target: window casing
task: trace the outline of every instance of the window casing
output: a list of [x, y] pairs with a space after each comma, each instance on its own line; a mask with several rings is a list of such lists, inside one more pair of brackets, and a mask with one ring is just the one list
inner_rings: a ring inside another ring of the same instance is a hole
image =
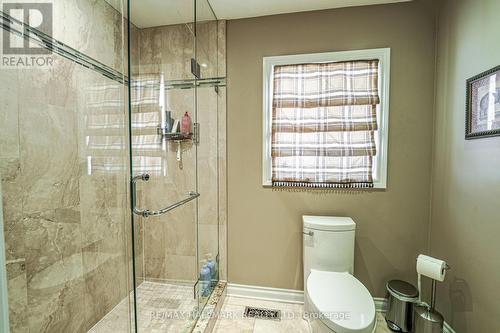
[[373, 170], [373, 187], [383, 189], [387, 187], [388, 136], [389, 114], [390, 70], [390, 48], [383, 48], [379, 49], [373, 49], [349, 51], [280, 56], [268, 57], [263, 57], [263, 186], [272, 186], [272, 160], [271, 156], [272, 122], [273, 74], [274, 66], [299, 64], [308, 63], [319, 63], [364, 60], [369, 59], [375, 59], [379, 60], [379, 68], [378, 83], [380, 98], [380, 102], [377, 106], [377, 117], [378, 129], [375, 133], [375, 140], [377, 147], [377, 153], [374, 157]]

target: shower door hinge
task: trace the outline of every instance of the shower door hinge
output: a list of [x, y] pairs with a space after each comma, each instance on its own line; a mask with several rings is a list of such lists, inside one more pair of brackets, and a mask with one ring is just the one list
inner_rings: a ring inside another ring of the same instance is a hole
[[191, 58], [191, 71], [194, 76], [200, 80], [201, 68], [198, 62], [193, 58]]
[[200, 138], [200, 124], [198, 123], [194, 123], [193, 134], [193, 143], [197, 145], [199, 144]]

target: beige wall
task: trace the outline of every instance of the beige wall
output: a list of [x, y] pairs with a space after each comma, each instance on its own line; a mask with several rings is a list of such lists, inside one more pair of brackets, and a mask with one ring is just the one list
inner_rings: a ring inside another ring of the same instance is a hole
[[[415, 257], [426, 249], [428, 228], [434, 84], [434, 59], [435, 19], [432, 7], [421, 1], [409, 3], [301, 13], [229, 21], [227, 30], [228, 92], [228, 226], [229, 282], [236, 283], [294, 289], [301, 289], [303, 285], [301, 256], [302, 252], [301, 215], [307, 214], [344, 215], [353, 217], [357, 224], [355, 259], [355, 274], [375, 296], [385, 296], [384, 283], [391, 278], [415, 279]], [[335, 193], [281, 192], [262, 187], [261, 173], [262, 129], [262, 57], [267, 56], [373, 48], [390, 47], [392, 51], [391, 67], [390, 131], [388, 189], [381, 191], [340, 192]]]
[[500, 137], [480, 139], [468, 141], [464, 140], [465, 86], [466, 79], [500, 64], [500, 46], [498, 42], [500, 2], [496, 0], [449, 1], [441, 10], [438, 40], [438, 71], [432, 206], [431, 243], [431, 255], [448, 260], [452, 268], [444, 284], [438, 286], [438, 308], [458, 333], [500, 332], [500, 301], [498, 284], [500, 280], [500, 244], [498, 240], [500, 233], [500, 218], [498, 207], [500, 196]]

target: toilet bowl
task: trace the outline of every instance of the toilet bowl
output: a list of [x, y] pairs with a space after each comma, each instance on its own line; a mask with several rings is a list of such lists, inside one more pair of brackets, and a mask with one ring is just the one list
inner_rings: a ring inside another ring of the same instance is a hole
[[376, 315], [374, 301], [366, 287], [352, 275], [354, 260], [354, 244], [355, 222], [350, 218], [344, 217], [303, 216], [304, 233], [304, 273], [305, 295], [305, 316], [309, 322], [313, 333], [374, 333], [376, 326]]

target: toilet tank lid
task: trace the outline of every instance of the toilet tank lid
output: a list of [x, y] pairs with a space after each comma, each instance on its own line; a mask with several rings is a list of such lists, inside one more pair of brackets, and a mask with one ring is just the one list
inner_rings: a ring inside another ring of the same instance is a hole
[[303, 215], [303, 227], [317, 230], [332, 231], [346, 231], [355, 230], [356, 223], [349, 217], [322, 216]]

